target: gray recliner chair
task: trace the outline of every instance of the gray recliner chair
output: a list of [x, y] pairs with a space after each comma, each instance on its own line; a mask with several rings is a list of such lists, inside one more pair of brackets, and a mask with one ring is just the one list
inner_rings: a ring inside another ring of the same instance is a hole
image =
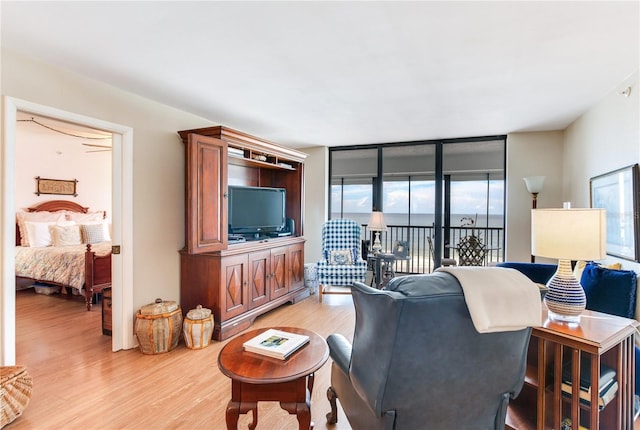
[[394, 278], [385, 290], [378, 290], [356, 282], [352, 289], [356, 320], [353, 345], [343, 335], [333, 334], [327, 338], [332, 359], [331, 386], [326, 392], [332, 407], [327, 416], [328, 424], [337, 422], [336, 396], [354, 430], [384, 429], [388, 430], [435, 429], [504, 429], [508, 402], [517, 396], [523, 386], [526, 364], [526, 353], [532, 328], [481, 334], [476, 331], [467, 308], [461, 287], [456, 278], [447, 273], [438, 272], [428, 275], [414, 275]]

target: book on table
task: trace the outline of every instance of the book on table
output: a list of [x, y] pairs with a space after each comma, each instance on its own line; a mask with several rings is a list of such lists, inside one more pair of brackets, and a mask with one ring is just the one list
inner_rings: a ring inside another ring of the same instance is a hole
[[244, 350], [284, 360], [294, 352], [304, 345], [309, 341], [309, 336], [301, 334], [287, 332], [274, 329], [269, 329], [264, 332], [247, 341], [243, 344]]

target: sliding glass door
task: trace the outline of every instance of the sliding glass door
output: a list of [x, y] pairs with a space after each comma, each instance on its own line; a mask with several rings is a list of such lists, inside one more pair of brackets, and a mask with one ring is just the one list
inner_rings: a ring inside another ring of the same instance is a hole
[[[462, 265], [486, 264], [501, 260], [504, 254], [504, 154], [504, 140], [497, 141], [452, 143], [443, 146], [443, 178], [445, 186], [443, 213], [443, 255], [454, 258]], [[464, 250], [465, 245], [470, 241], [470, 249]]]
[[436, 197], [435, 190], [435, 145], [417, 145], [403, 146], [397, 145], [382, 148], [382, 209], [388, 228], [382, 238], [389, 252], [399, 245], [408, 248], [408, 258], [396, 262], [396, 270], [405, 273], [421, 273], [430, 272], [433, 268], [432, 240]]

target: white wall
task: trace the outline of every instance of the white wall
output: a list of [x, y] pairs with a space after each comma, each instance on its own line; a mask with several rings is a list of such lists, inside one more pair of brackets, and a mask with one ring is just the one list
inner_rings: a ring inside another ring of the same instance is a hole
[[[637, 71], [615, 88], [598, 103], [593, 106], [565, 130], [563, 162], [563, 195], [575, 207], [590, 207], [589, 189], [589, 178], [640, 162], [640, 91], [639, 72]], [[606, 257], [608, 262], [620, 261], [624, 269], [634, 270], [640, 273], [640, 264], [612, 257]], [[625, 97], [619, 93], [628, 86], [632, 87], [630, 97]]]
[[216, 125], [210, 121], [109, 86], [27, 58], [13, 52], [2, 50], [2, 94], [8, 96], [107, 121], [133, 127], [133, 240], [132, 247], [134, 265], [133, 276], [134, 291], [133, 304], [136, 309], [161, 297], [167, 300], [179, 300], [179, 251], [184, 245], [184, 147], [176, 131], [181, 130]]
[[[59, 199], [70, 200], [87, 207], [92, 211], [107, 211], [107, 216], [111, 219], [111, 152], [85, 152], [96, 148], [85, 147], [81, 143], [104, 144], [103, 140], [92, 140], [80, 139], [51, 131], [31, 122], [19, 122], [16, 128], [16, 142], [15, 163], [16, 167], [15, 184], [15, 207], [20, 210], [46, 201]], [[76, 187], [77, 197], [64, 195], [35, 194], [37, 176], [50, 179], [78, 180]], [[36, 121], [55, 127], [54, 123], [38, 117]]]
[[531, 234], [530, 225], [531, 219], [532, 197], [526, 188], [523, 178], [529, 176], [545, 176], [543, 190], [539, 193], [537, 207], [541, 208], [562, 207], [562, 172], [563, 132], [538, 132], [536, 133], [515, 133], [507, 135], [506, 204], [505, 261], [530, 261], [531, 251], [530, 238]]
[[304, 213], [304, 235], [307, 241], [305, 248], [305, 263], [315, 263], [321, 259], [321, 231], [322, 225], [327, 219], [328, 197], [328, 148], [324, 147], [304, 148], [304, 151], [309, 155], [305, 161], [305, 177], [304, 192], [305, 196]]

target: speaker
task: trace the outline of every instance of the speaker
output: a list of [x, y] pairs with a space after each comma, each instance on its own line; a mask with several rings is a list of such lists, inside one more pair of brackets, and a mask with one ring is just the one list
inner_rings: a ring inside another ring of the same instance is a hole
[[287, 218], [286, 221], [286, 231], [292, 234], [293, 236], [295, 233], [295, 221], [291, 218]]

